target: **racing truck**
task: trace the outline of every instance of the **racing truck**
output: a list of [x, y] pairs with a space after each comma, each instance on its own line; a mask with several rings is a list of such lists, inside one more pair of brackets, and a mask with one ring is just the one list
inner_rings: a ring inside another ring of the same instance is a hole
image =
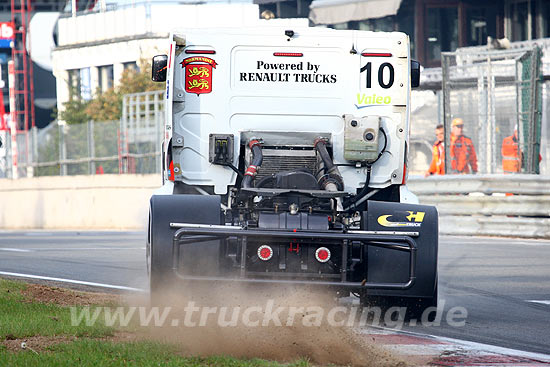
[[365, 304], [372, 300], [396, 300], [421, 310], [437, 304], [438, 213], [434, 207], [422, 205], [406, 187], [411, 88], [419, 86], [420, 64], [410, 58], [409, 38], [405, 33], [340, 30], [316, 28], [286, 29], [270, 28], [206, 29], [170, 33], [168, 54], [155, 56], [152, 63], [152, 80], [165, 83], [165, 117], [163, 152], [163, 186], [151, 197], [146, 251], [152, 298], [166, 285], [188, 282], [231, 282], [322, 287], [341, 295], [356, 294]]

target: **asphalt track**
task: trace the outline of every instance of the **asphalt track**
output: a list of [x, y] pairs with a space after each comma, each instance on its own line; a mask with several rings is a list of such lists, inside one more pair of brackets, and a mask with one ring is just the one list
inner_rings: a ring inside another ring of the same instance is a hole
[[[463, 307], [469, 312], [463, 327], [449, 326], [444, 317], [440, 326], [405, 325], [404, 329], [412, 332], [453, 338], [531, 352], [550, 354], [550, 241], [468, 237], [441, 237], [440, 241], [439, 264], [439, 302], [444, 304], [444, 313], [455, 306]], [[45, 231], [15, 232], [2, 231], [0, 235], [0, 276], [27, 275], [54, 278], [53, 282], [79, 288], [118, 292], [147, 290], [148, 286], [144, 255], [145, 251], [144, 232], [49, 232]]]

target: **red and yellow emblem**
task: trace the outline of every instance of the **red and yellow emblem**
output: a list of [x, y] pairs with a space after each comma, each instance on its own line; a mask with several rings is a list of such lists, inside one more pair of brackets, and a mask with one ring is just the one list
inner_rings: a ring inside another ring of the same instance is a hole
[[185, 77], [185, 88], [186, 92], [200, 94], [212, 92], [212, 75], [213, 69], [218, 65], [215, 61], [207, 57], [197, 56], [195, 57], [190, 57], [185, 59], [181, 62], [182, 68], [186, 68]]

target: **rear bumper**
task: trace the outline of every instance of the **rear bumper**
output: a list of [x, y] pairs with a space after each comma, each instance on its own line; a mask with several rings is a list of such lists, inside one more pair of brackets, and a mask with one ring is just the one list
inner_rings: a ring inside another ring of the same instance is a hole
[[[334, 231], [283, 230], [245, 229], [238, 227], [215, 225], [203, 225], [184, 223], [170, 223], [171, 228], [178, 228], [173, 237], [173, 271], [181, 280], [199, 281], [262, 283], [336, 287], [354, 290], [369, 289], [392, 290], [407, 290], [414, 286], [416, 279], [416, 267], [417, 245], [413, 237], [418, 237], [418, 232], [361, 231], [350, 231], [346, 232]], [[258, 240], [314, 240], [320, 243], [327, 242], [340, 245], [342, 263], [340, 276], [335, 280], [332, 276], [329, 280], [317, 279], [313, 280], [305, 279], [288, 279], [288, 274], [280, 273], [270, 273], [268, 278], [247, 270], [246, 264], [247, 244], [249, 239]], [[370, 282], [366, 279], [361, 282], [348, 282], [349, 261], [348, 250], [350, 242], [401, 252], [409, 252], [409, 267], [408, 278], [407, 282], [397, 283]], [[237, 276], [229, 277], [222, 277], [187, 275], [180, 274], [179, 265], [182, 246], [194, 243], [226, 239], [235, 239], [241, 242], [240, 267]]]

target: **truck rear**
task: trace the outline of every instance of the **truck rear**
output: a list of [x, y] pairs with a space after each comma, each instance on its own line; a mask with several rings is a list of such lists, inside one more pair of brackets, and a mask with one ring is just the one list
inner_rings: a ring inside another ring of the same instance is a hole
[[437, 300], [438, 215], [434, 207], [420, 205], [406, 187], [411, 87], [419, 85], [419, 63], [410, 60], [409, 37], [402, 33], [347, 31], [312, 28], [288, 30], [260, 28], [235, 30], [199, 30], [176, 32], [170, 35], [170, 52], [153, 59], [153, 80], [166, 82], [166, 119], [163, 155], [163, 189], [151, 198], [147, 250], [152, 295], [164, 285], [182, 281], [268, 283], [326, 287], [346, 295], [356, 293], [362, 300], [392, 298], [426, 307], [435, 305]]

